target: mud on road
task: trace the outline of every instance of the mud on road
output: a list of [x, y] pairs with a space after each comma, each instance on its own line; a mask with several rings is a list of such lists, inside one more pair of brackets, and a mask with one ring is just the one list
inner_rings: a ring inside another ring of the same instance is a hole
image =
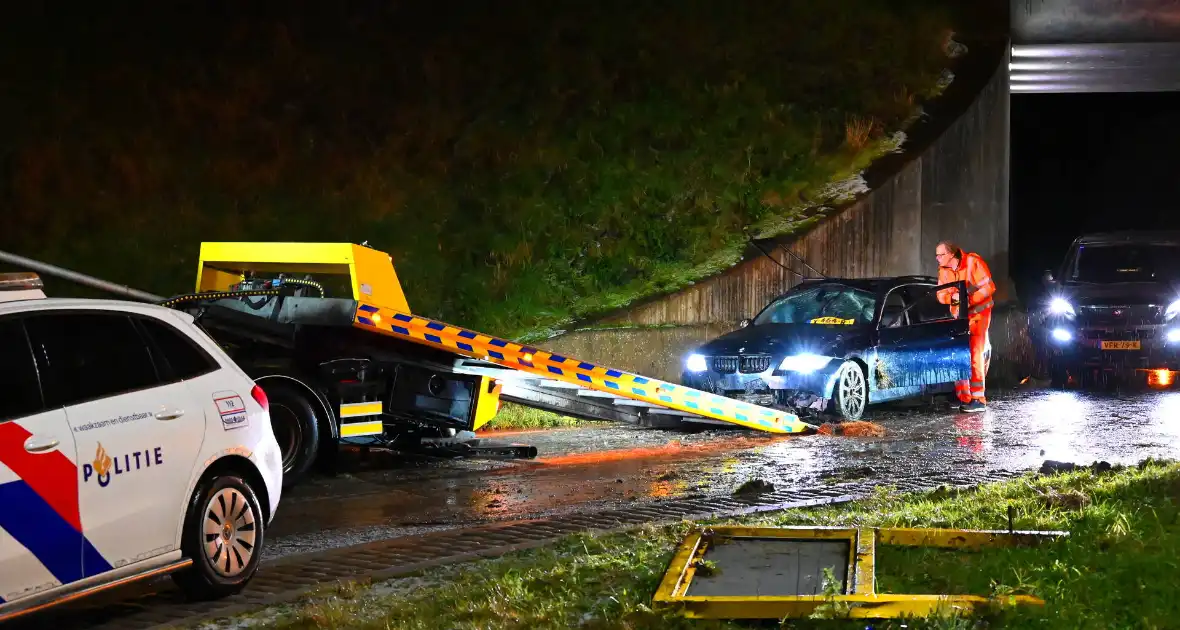
[[883, 437], [776, 436], [724, 429], [687, 433], [604, 424], [547, 431], [494, 434], [502, 438], [536, 445], [538, 459], [505, 461], [410, 458], [374, 451], [369, 462], [346, 464], [346, 472], [334, 478], [318, 477], [286, 493], [269, 535], [265, 558], [481, 523], [594, 511], [675, 498], [728, 495], [748, 480], [759, 479], [781, 489], [904, 475], [1034, 469], [1045, 460], [1132, 463], [1147, 457], [1180, 457], [1180, 391], [1124, 394], [1042, 390], [1015, 391], [994, 399], [984, 414], [963, 414], [946, 404], [872, 409], [865, 416], [885, 429]]

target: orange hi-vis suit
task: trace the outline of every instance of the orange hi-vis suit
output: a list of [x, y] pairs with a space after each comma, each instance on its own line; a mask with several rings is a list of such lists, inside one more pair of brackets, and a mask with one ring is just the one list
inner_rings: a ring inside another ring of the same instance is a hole
[[[964, 253], [957, 268], [940, 267], [938, 281], [940, 285], [962, 280], [966, 282], [968, 297], [968, 311], [970, 338], [971, 371], [970, 380], [956, 382], [956, 392], [961, 402], [966, 403], [976, 400], [985, 404], [985, 378], [990, 362], [991, 347], [988, 332], [990, 325], [996, 289], [989, 267], [979, 255], [974, 253]], [[938, 291], [938, 298], [941, 303], [950, 305], [952, 315], [958, 318], [960, 298], [956, 289], [951, 288]]]

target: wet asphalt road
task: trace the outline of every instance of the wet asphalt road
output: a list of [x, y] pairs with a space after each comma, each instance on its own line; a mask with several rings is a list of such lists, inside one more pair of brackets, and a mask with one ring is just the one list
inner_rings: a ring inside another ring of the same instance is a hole
[[742, 483], [757, 477], [780, 488], [955, 468], [961, 471], [1038, 468], [1043, 461], [1133, 463], [1147, 457], [1180, 457], [1180, 391], [1153, 391], [1121, 394], [1031, 389], [996, 396], [985, 414], [962, 414], [945, 404], [869, 409], [865, 417], [886, 429], [883, 437], [807, 436], [773, 436], [725, 429], [688, 433], [605, 424], [573, 429], [493, 435], [499, 439], [535, 444], [540, 454], [536, 460], [446, 460], [411, 458], [374, 451], [368, 463], [349, 462], [339, 477], [313, 477], [284, 495], [264, 553], [273, 557], [497, 520], [509, 520], [614, 507], [669, 498], [730, 494]]

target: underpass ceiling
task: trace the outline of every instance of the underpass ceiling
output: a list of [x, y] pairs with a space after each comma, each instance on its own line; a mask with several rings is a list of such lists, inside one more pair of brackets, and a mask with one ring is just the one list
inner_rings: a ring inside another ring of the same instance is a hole
[[1180, 90], [1180, 0], [1008, 0], [1013, 48], [1010, 69], [1012, 93], [1156, 92]]

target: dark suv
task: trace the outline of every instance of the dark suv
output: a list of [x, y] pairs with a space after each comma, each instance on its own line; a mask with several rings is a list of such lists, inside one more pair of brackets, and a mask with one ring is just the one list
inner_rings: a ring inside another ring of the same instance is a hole
[[1121, 232], [1085, 235], [1075, 240], [1057, 273], [1046, 271], [1044, 280], [1049, 291], [1048, 300], [1030, 314], [1030, 332], [1041, 359], [1045, 359], [1055, 386], [1062, 386], [1072, 381], [1082, 385], [1105, 382], [1112, 376], [1131, 383], [1146, 381], [1150, 386], [1171, 387], [1180, 369], [1180, 232]]

